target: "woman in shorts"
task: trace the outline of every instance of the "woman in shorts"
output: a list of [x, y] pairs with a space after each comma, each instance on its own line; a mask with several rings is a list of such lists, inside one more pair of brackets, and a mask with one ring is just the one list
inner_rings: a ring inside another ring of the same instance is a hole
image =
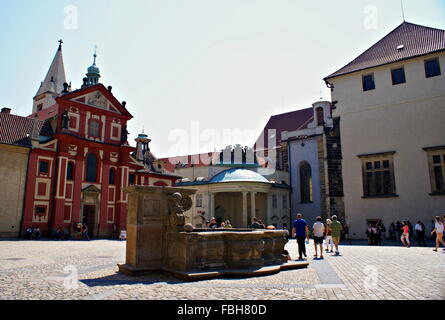
[[314, 239], [315, 253], [314, 258], [315, 258], [319, 257], [318, 256], [317, 250], [319, 245], [320, 248], [320, 259], [323, 259], [323, 243], [325, 231], [325, 227], [323, 223], [322, 222], [322, 218], [317, 216], [315, 224], [313, 226], [313, 235]]
[[402, 231], [401, 240], [404, 248], [407, 245], [408, 248], [410, 248], [409, 231], [409, 227], [406, 221], [404, 221], [403, 224], [402, 229]]

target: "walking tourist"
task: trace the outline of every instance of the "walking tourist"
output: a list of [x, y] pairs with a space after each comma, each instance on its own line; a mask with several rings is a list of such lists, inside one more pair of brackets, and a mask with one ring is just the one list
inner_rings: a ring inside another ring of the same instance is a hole
[[115, 224], [113, 224], [113, 226], [112, 239], [116, 239], [116, 241], [119, 237], [119, 234], [117, 225]]
[[84, 240], [88, 240], [88, 241], [90, 240], [88, 232], [88, 228], [87, 224], [84, 223], [82, 229], [82, 239]]
[[391, 240], [395, 240], [396, 239], [395, 234], [396, 230], [394, 222], [392, 222], [389, 227], [388, 232], [389, 230], [390, 238]]
[[419, 246], [423, 246], [422, 245], [426, 247], [425, 233], [425, 228], [422, 222], [420, 221], [418, 221], [415, 227], [415, 229]]
[[326, 222], [326, 236], [325, 243], [326, 247], [325, 251], [328, 252], [329, 252], [329, 246], [330, 248], [330, 252], [333, 253], [333, 247], [332, 232], [331, 225], [332, 221], [329, 219], [327, 219]]
[[296, 219], [293, 224], [292, 237], [292, 238], [296, 237], [297, 243], [298, 244], [299, 260], [303, 260], [303, 256], [307, 257], [305, 244], [305, 240], [308, 236], [308, 225], [305, 219], [302, 218], [302, 214], [298, 213], [296, 217]]
[[435, 218], [436, 222], [435, 223], [435, 227], [432, 233], [432, 235], [435, 231], [436, 235], [436, 248], [432, 250], [437, 252], [440, 245], [440, 243], [444, 246], [445, 246], [444, 239], [443, 241], [444, 226], [444, 222], [441, 221], [439, 216], [436, 216]]
[[320, 216], [316, 218], [316, 221], [313, 226], [313, 233], [314, 241], [315, 253], [314, 258], [318, 258], [318, 245], [320, 248], [320, 259], [323, 259], [323, 243], [325, 231], [325, 227], [323, 223], [322, 224], [322, 219]]
[[402, 235], [400, 239], [401, 239], [404, 248], [407, 245], [408, 248], [410, 248], [410, 240], [409, 227], [407, 222], [405, 221], [403, 222], [402, 231]]
[[377, 229], [374, 224], [369, 224], [368, 228], [366, 233], [368, 237], [368, 244], [372, 246], [377, 245], [378, 241], [377, 240], [378, 232], [377, 234]]
[[340, 239], [342, 228], [341, 222], [337, 221], [337, 216], [335, 215], [331, 217], [332, 219], [331, 227], [332, 231], [332, 239], [334, 243], [335, 249], [335, 255], [340, 255], [339, 248]]

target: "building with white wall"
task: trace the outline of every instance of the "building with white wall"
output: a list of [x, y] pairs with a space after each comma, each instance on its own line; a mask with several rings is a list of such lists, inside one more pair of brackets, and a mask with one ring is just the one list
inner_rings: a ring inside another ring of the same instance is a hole
[[351, 234], [357, 238], [364, 238], [367, 223], [380, 219], [388, 226], [393, 221], [410, 220], [414, 225], [419, 219], [429, 226], [433, 216], [445, 213], [445, 39], [445, 31], [405, 22], [344, 67], [324, 79], [332, 91], [332, 101], [337, 102], [333, 117], [340, 117], [345, 215], [351, 229]]

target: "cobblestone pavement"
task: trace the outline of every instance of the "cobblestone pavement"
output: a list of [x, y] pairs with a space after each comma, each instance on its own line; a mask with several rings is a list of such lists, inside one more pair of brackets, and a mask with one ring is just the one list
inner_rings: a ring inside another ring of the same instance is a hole
[[[71, 241], [6, 241], [0, 241], [0, 299], [45, 299], [86, 299], [93, 300], [97, 299], [192, 300], [244, 299], [248, 300], [289, 299], [295, 300], [316, 299], [354, 299], [406, 299], [415, 300], [430, 299], [445, 300], [445, 251], [433, 252], [431, 248], [404, 248], [397, 246], [374, 247], [355, 245], [341, 247], [341, 256], [334, 256], [325, 253], [325, 260], [313, 260], [313, 245], [308, 245], [308, 259], [311, 265], [306, 269], [284, 271], [274, 275], [252, 278], [215, 279], [198, 282], [184, 282], [167, 275], [158, 273], [141, 277], [133, 278], [117, 273], [117, 263], [125, 263], [125, 242], [101, 240], [87, 242]], [[291, 255], [295, 258], [296, 248], [295, 239], [286, 245]], [[73, 281], [77, 273], [78, 281]]]

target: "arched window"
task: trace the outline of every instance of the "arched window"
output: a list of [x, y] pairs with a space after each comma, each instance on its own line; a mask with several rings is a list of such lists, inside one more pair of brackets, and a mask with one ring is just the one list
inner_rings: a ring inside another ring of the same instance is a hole
[[115, 185], [115, 171], [117, 171], [113, 168], [111, 168], [109, 174], [109, 184], [111, 185]]
[[67, 167], [67, 174], [66, 176], [67, 180], [73, 180], [74, 174], [74, 166], [73, 162], [68, 162]]
[[97, 171], [98, 167], [97, 162], [97, 158], [95, 154], [89, 153], [86, 160], [86, 181], [89, 182], [97, 182]]
[[318, 107], [316, 110], [317, 118], [317, 126], [323, 126], [325, 122], [324, 119], [324, 111], [322, 107]]
[[312, 190], [312, 174], [311, 167], [308, 162], [304, 162], [300, 164], [299, 172], [300, 174], [300, 185], [301, 199], [301, 203], [309, 203], [313, 201]]

